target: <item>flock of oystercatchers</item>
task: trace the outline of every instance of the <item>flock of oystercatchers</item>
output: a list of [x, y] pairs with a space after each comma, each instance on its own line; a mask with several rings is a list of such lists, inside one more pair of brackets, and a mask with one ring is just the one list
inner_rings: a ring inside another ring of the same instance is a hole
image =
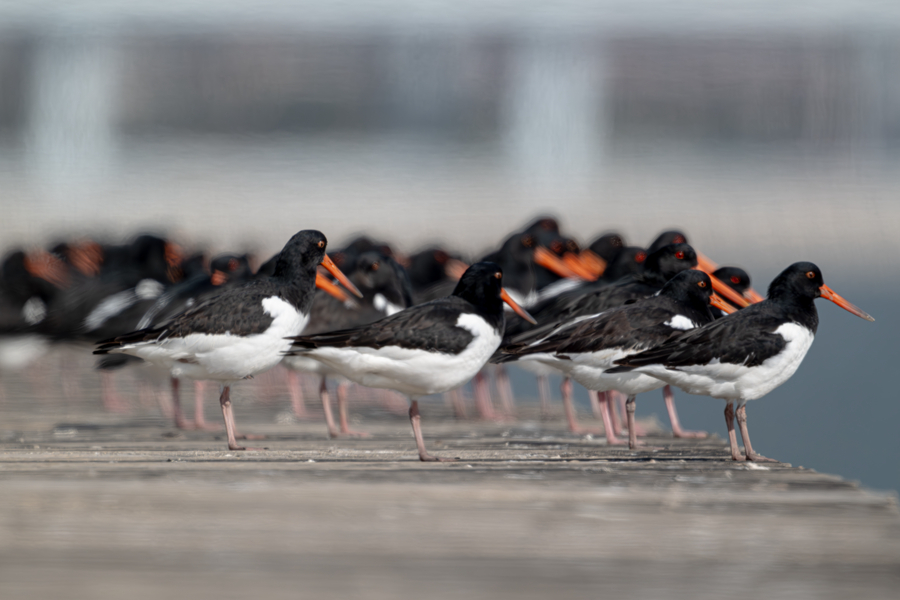
[[[193, 425], [184, 417], [178, 394], [180, 378], [221, 383], [220, 401], [230, 450], [239, 450], [230, 394], [231, 385], [282, 364], [292, 373], [303, 372], [321, 377], [320, 391], [330, 436], [359, 435], [348, 426], [345, 384], [338, 386], [339, 425], [334, 422], [325, 378], [338, 375], [363, 386], [393, 390], [409, 397], [409, 416], [421, 461], [450, 460], [428, 454], [420, 427], [419, 398], [445, 392], [457, 403], [456, 389], [472, 379], [475, 403], [482, 418], [493, 419], [512, 413], [513, 401], [505, 366], [511, 363], [535, 372], [543, 409], [548, 404], [548, 373], [563, 374], [563, 398], [570, 430], [582, 434], [571, 404], [571, 379], [586, 387], [611, 445], [625, 443], [619, 437], [627, 429], [629, 447], [636, 448], [640, 431], [634, 419], [636, 394], [662, 388], [675, 437], [698, 437], [706, 434], [683, 430], [679, 424], [670, 386], [724, 400], [732, 459], [769, 460], [753, 451], [746, 423], [746, 402], [763, 396], [793, 375], [812, 343], [819, 321], [813, 301], [820, 296], [867, 320], [875, 320], [825, 285], [819, 267], [806, 261], [792, 264], [773, 280], [764, 299], [750, 287], [749, 275], [735, 267], [719, 267], [693, 249], [682, 231], [665, 231], [648, 248], [627, 247], [618, 233], [603, 234], [585, 249], [561, 233], [554, 218], [542, 218], [509, 236], [497, 250], [470, 265], [441, 247], [401, 257], [388, 244], [361, 237], [329, 255], [324, 234], [310, 229], [295, 234], [278, 254], [254, 271], [247, 255], [187, 256], [171, 241], [145, 234], [124, 245], [106, 245], [83, 240], [60, 243], [48, 251], [10, 251], [0, 268], [0, 365], [22, 365], [52, 341], [77, 341], [96, 345], [101, 374], [139, 359], [163, 369], [172, 379], [176, 426], [205, 427], [200, 410]], [[495, 410], [487, 372], [492, 373], [503, 409]], [[736, 415], [744, 446], [740, 451], [734, 426]]]

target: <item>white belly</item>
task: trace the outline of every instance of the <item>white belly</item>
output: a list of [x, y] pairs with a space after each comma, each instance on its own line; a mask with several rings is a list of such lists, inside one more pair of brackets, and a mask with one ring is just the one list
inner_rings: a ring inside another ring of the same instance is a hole
[[369, 387], [393, 389], [412, 398], [447, 391], [466, 383], [481, 369], [500, 345], [501, 335], [481, 318], [470, 314], [460, 315], [457, 326], [468, 330], [474, 337], [466, 349], [457, 355], [391, 346], [379, 348], [355, 347], [342, 348], [324, 347], [311, 350], [305, 354], [316, 358], [351, 380]]
[[640, 367], [639, 371], [655, 376], [692, 394], [709, 396], [722, 399], [746, 401], [760, 398], [782, 384], [794, 374], [811, 346], [814, 336], [808, 329], [794, 323], [786, 323], [774, 331], [787, 341], [785, 348], [777, 355], [754, 367], [720, 362], [716, 359], [707, 364], [670, 370], [660, 366]]
[[273, 322], [263, 333], [246, 336], [230, 335], [192, 334], [182, 338], [170, 338], [157, 342], [143, 342], [122, 347], [121, 351], [141, 358], [169, 370], [172, 376], [206, 380], [235, 381], [266, 371], [280, 362], [291, 345], [290, 341], [284, 338], [298, 335], [306, 325], [307, 318], [288, 303], [276, 297], [263, 299], [263, 306], [267, 314], [273, 317]]

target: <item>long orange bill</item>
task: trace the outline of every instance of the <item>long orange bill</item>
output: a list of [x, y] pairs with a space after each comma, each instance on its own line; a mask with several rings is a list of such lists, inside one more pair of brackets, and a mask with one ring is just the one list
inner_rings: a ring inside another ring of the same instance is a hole
[[358, 289], [337, 266], [331, 259], [329, 256], [325, 255], [321, 263], [320, 264], [330, 273], [348, 290], [359, 298], [364, 297]]
[[48, 282], [59, 288], [67, 288], [70, 282], [68, 273], [65, 266], [62, 261], [53, 255], [45, 251], [38, 251], [27, 255], [24, 260], [24, 266], [28, 273], [35, 277], [43, 279]]
[[537, 325], [537, 321], [524, 309], [515, 302], [509, 295], [505, 289], [501, 289], [501, 299], [509, 305], [515, 313], [528, 322], [533, 325]]
[[[698, 264], [699, 269], [705, 272], [712, 277], [712, 273], [720, 267], [718, 265], [700, 252], [696, 252], [697, 256]], [[765, 298], [751, 288], [748, 288], [743, 295], [749, 303], [757, 303], [762, 301]], [[742, 306], [746, 306], [746, 304], [739, 304]]]
[[607, 267], [607, 261], [589, 249], [583, 249], [580, 253], [579, 257], [583, 266], [593, 275], [594, 279], [598, 278], [603, 275]]
[[219, 270], [214, 270], [211, 276], [211, 281], [212, 285], [216, 286], [220, 286], [228, 281], [228, 275], [226, 272]]
[[874, 322], [874, 318], [839, 295], [826, 285], [823, 284], [820, 288], [821, 297], [829, 300], [848, 311], [866, 320]]
[[588, 281], [594, 281], [597, 277], [590, 270], [586, 268], [581, 260], [580, 255], [573, 252], [566, 252], [563, 256], [563, 262], [579, 277]]
[[744, 297], [748, 299], [752, 303], [757, 303], [763, 301], [764, 297], [751, 288], [749, 288], [743, 293]]
[[723, 311], [727, 314], [731, 314], [739, 310], [733, 306], [725, 301], [719, 296], [717, 294], [713, 293], [710, 298], [710, 304], [715, 307]]
[[[720, 280], [709, 273], [708, 274], [711, 280], [714, 291], [732, 303], [738, 306], [743, 307], [749, 306], [750, 303], [740, 294]], [[696, 269], [703, 271], [703, 269], [698, 265]]]
[[350, 302], [354, 305], [356, 304], [352, 297], [345, 291], [334, 283], [327, 277], [317, 271], [315, 283], [316, 287], [324, 291], [341, 302], [346, 303]]
[[465, 262], [455, 259], [449, 258], [444, 267], [444, 271], [448, 277], [454, 280], [459, 280], [468, 268], [469, 266]]
[[548, 269], [561, 277], [570, 278], [579, 276], [563, 262], [563, 260], [544, 247], [538, 246], [535, 250], [533, 259], [535, 263]]

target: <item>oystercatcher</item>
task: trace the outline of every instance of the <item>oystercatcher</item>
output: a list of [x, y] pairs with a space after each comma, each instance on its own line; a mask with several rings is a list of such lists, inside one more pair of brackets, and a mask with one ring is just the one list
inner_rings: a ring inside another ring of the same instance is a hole
[[[800, 365], [814, 338], [818, 323], [818, 315], [813, 301], [820, 296], [866, 320], [875, 321], [872, 317], [837, 294], [824, 283], [820, 269], [812, 262], [799, 262], [789, 266], [770, 283], [767, 299], [701, 327], [684, 333], [657, 347], [616, 361], [621, 366], [608, 371], [612, 373], [642, 372], [681, 388], [688, 393], [716, 397], [726, 401], [725, 417], [733, 460], [770, 460], [755, 453], [750, 442], [746, 421], [746, 402], [763, 396], [789, 379]], [[745, 448], [744, 456], [740, 455], [734, 428], [736, 414]]]
[[306, 230], [293, 235], [279, 255], [271, 277], [257, 279], [227, 290], [175, 316], [166, 325], [141, 330], [100, 342], [95, 354], [118, 352], [134, 355], [168, 369], [173, 377], [220, 381], [222, 385], [220, 399], [230, 450], [244, 450], [236, 442], [230, 392], [231, 385], [237, 381], [250, 378], [278, 364], [290, 346], [289, 336], [297, 335], [305, 326], [313, 296], [317, 265], [322, 264], [346, 287], [358, 295], [356, 288], [325, 254], [327, 240], [320, 231]]
[[523, 318], [531, 319], [530, 315], [517, 305], [501, 287], [502, 270], [493, 262], [480, 262], [469, 267], [450, 296], [408, 308], [393, 315], [367, 325], [330, 333], [295, 337], [290, 354], [301, 354], [315, 358], [350, 379], [365, 386], [392, 389], [407, 395], [410, 400], [409, 416], [421, 461], [447, 460], [432, 456], [426, 451], [421, 431], [418, 399], [423, 396], [447, 391], [465, 383], [479, 371], [500, 345], [505, 321], [503, 302], [507, 303]]
[[[363, 295], [359, 303], [349, 304], [317, 292], [310, 311], [310, 318], [302, 334], [309, 335], [364, 325], [394, 314], [412, 305], [412, 290], [404, 268], [391, 257], [379, 251], [372, 250], [358, 255], [353, 270], [348, 273], [349, 278], [357, 285]], [[333, 419], [326, 378], [338, 374], [324, 363], [307, 356], [285, 356], [283, 364], [288, 370], [295, 415], [302, 415], [302, 393], [297, 371], [311, 373], [320, 376], [320, 399], [322, 403], [329, 435], [332, 439], [342, 435], [363, 436], [368, 434], [351, 430], [349, 426], [346, 396], [347, 381], [343, 380], [338, 385], [337, 392], [340, 422], [338, 429]]]
[[[607, 371], [615, 366], [616, 360], [658, 345], [684, 331], [713, 321], [710, 304], [718, 308], [728, 308], [724, 301], [713, 293], [711, 279], [705, 273], [695, 270], [686, 270], [674, 276], [655, 295], [591, 316], [582, 317], [560, 326], [551, 334], [537, 342], [506, 345], [494, 359], [501, 362], [515, 358], [526, 361], [533, 360], [556, 368], [591, 390], [602, 393], [613, 390], [628, 394], [627, 409], [630, 448], [636, 446], [636, 431], [634, 425], [635, 395], [663, 387], [664, 383], [654, 377], [631, 373], [608, 376]], [[608, 411], [604, 411], [605, 426], [610, 443], [615, 443], [612, 424]]]

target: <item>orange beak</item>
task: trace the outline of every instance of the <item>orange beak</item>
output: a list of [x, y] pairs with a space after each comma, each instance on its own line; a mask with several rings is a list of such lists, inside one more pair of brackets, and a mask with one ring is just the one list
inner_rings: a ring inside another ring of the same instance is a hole
[[714, 293], [710, 296], [710, 304], [715, 307], [723, 311], [727, 314], [731, 314], [737, 311], [738, 309], [724, 301], [721, 297]]
[[579, 276], [565, 264], [565, 262], [550, 251], [543, 247], [539, 246], [535, 248], [533, 261], [537, 264], [555, 273], [561, 277], [568, 278]]
[[447, 260], [444, 269], [447, 276], [454, 280], [459, 280], [468, 268], [470, 266], [459, 260], [451, 258]]
[[228, 275], [223, 271], [219, 270], [215, 270], [211, 277], [211, 283], [215, 286], [220, 286], [228, 281]]
[[583, 249], [580, 254], [579, 257], [583, 266], [593, 275], [593, 279], [595, 280], [603, 275], [607, 267], [607, 262], [601, 257], [589, 249]]
[[824, 284], [820, 287], [821, 297], [829, 300], [848, 311], [866, 320], [874, 322], [875, 319], [862, 310], [851, 303], [836, 293]]
[[[711, 274], [718, 269], [718, 265], [701, 253], [697, 251], [698, 268], [708, 274], [713, 279], [714, 287], [717, 280]], [[765, 298], [750, 287], [744, 293], [744, 300], [735, 303], [741, 306], [748, 306], [743, 302], [754, 303], [759, 303]], [[724, 296], [733, 302], [730, 295], [723, 293]], [[715, 291], [720, 291], [717, 286]]]
[[49, 253], [44, 251], [39, 251], [25, 256], [24, 267], [32, 276], [43, 279], [48, 282], [59, 288], [66, 288], [69, 284], [69, 275], [61, 260]]
[[[749, 306], [750, 303], [740, 294], [714, 276], [707, 272], [710, 277], [714, 291], [732, 303], [738, 306], [743, 307]], [[706, 272], [698, 265], [696, 269]]]
[[757, 303], [762, 301], [765, 299], [761, 295], [751, 288], [748, 288], [744, 293], [744, 297], [748, 299], [752, 303]]
[[563, 261], [569, 269], [579, 277], [588, 281], [594, 281], [596, 278], [592, 271], [586, 268], [581, 260], [580, 255], [572, 252], [566, 252], [563, 256]]
[[355, 306], [355, 302], [345, 291], [335, 284], [327, 277], [317, 271], [315, 284], [317, 288], [322, 290], [341, 302], [345, 304], [350, 303]]
[[515, 313], [528, 322], [533, 325], [537, 325], [537, 321], [524, 309], [515, 302], [509, 295], [505, 289], [501, 289], [501, 299], [509, 305]]
[[326, 254], [320, 264], [333, 276], [348, 290], [359, 298], [363, 297], [362, 293], [357, 288], [341, 271], [329, 257]]

